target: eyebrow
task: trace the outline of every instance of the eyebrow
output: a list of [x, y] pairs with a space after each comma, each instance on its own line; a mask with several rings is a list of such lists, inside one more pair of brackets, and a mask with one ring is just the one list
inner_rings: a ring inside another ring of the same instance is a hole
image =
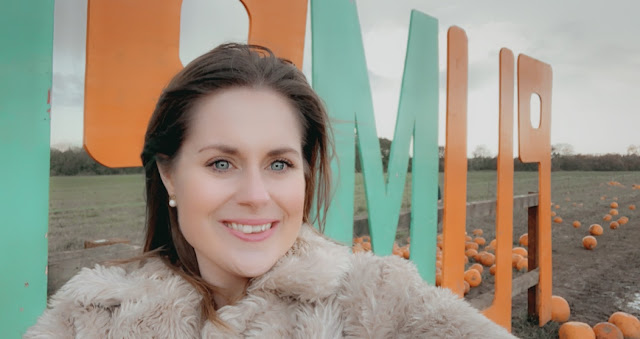
[[[220, 144], [212, 144], [214, 145], [209, 145], [202, 148], [197, 152], [199, 153], [211, 149], [220, 151], [220, 152], [231, 155], [236, 155], [240, 153], [238, 149], [234, 147], [228, 145]], [[298, 151], [290, 147], [281, 147], [272, 150], [267, 153], [267, 156], [271, 157], [285, 154], [290, 153], [294, 154], [299, 156], [301, 154]]]

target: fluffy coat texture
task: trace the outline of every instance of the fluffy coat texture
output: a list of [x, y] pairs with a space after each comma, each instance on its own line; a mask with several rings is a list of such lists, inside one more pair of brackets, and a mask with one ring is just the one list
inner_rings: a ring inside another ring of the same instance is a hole
[[34, 326], [25, 334], [25, 338], [381, 338], [514, 338], [511, 334], [482, 315], [478, 311], [449, 291], [425, 284], [413, 264], [396, 256], [380, 257], [367, 253], [350, 254], [349, 248], [335, 243], [319, 234], [313, 228], [304, 225], [294, 245], [274, 267], [262, 276], [252, 279], [245, 297], [235, 304], [222, 307], [218, 311], [219, 316], [235, 333], [229, 332], [202, 318], [200, 304], [203, 298], [189, 283], [174, 273], [159, 259], [151, 259], [135, 268], [118, 266], [85, 268], [51, 297], [49, 307]]

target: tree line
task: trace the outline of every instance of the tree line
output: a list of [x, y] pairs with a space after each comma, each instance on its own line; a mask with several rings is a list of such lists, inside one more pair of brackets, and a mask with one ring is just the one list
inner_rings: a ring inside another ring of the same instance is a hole
[[[552, 171], [640, 171], [640, 155], [635, 152], [631, 152], [625, 155], [617, 154], [593, 155], [574, 154], [562, 151], [558, 152], [556, 147], [552, 152], [551, 160], [552, 164]], [[123, 168], [111, 168], [103, 166], [91, 158], [83, 148], [71, 148], [66, 150], [51, 149], [50, 168], [50, 176], [57, 176], [126, 174], [143, 174], [143, 167]], [[476, 149], [468, 160], [467, 165], [469, 171], [480, 170], [497, 170], [497, 156], [491, 156], [485, 149]], [[384, 138], [379, 138], [382, 164], [385, 171], [388, 165], [390, 153], [391, 140]], [[518, 158], [514, 158], [514, 171], [537, 171], [537, 165], [533, 163], [522, 163]], [[444, 146], [439, 146], [439, 171], [444, 172]], [[356, 150], [356, 172], [361, 172], [360, 159]], [[411, 171], [411, 157], [409, 163], [409, 171]]]

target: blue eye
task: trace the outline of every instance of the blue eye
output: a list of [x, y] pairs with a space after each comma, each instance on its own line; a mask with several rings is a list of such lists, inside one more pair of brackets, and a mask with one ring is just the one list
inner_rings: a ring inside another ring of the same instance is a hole
[[230, 167], [231, 166], [229, 162], [225, 160], [216, 160], [212, 165], [216, 170], [223, 171], [228, 170]]
[[285, 162], [280, 160], [276, 161], [274, 161], [270, 166], [271, 170], [278, 171], [282, 171], [289, 165]]

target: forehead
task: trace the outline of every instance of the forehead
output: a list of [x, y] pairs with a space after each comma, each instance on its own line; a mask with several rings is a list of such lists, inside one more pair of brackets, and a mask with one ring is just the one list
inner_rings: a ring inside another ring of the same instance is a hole
[[282, 95], [270, 89], [260, 88], [238, 87], [219, 91], [201, 98], [198, 103], [194, 106], [185, 143], [203, 147], [213, 143], [224, 143], [240, 148], [280, 147], [287, 146], [300, 150], [302, 142], [302, 128], [299, 114], [289, 100]]

